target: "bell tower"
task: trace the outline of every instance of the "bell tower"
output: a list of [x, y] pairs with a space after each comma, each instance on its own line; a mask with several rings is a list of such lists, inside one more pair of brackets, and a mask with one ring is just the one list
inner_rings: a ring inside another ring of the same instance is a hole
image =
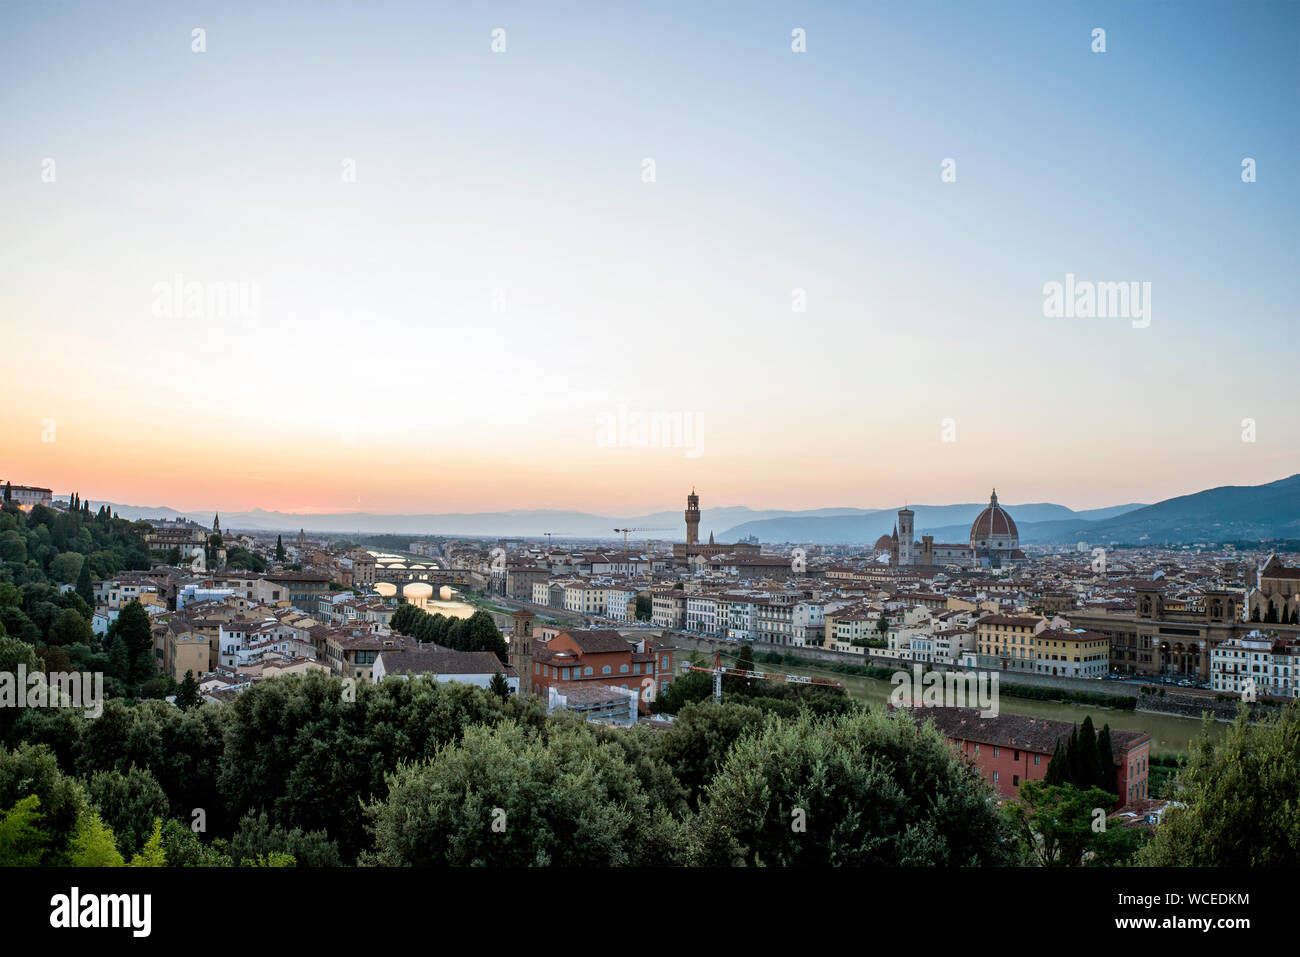
[[898, 521], [897, 528], [899, 548], [899, 559], [898, 564], [902, 566], [912, 566], [916, 564], [914, 550], [915, 546], [914, 531], [914, 512], [906, 507], [898, 512]]
[[698, 544], [698, 531], [700, 519], [699, 498], [693, 488], [692, 492], [688, 495], [687, 506], [685, 513], [686, 531], [686, 541], [688, 545]]
[[515, 670], [519, 679], [519, 697], [527, 697], [532, 691], [532, 647], [534, 636], [533, 632], [535, 616], [531, 611], [520, 609], [512, 612], [512, 631], [509, 649], [509, 663]]

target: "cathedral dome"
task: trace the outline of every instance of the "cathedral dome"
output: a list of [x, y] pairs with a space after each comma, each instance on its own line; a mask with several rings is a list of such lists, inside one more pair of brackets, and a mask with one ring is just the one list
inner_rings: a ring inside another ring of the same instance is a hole
[[980, 543], [984, 543], [993, 540], [1009, 540], [1013, 545], [1018, 543], [1018, 530], [1012, 518], [998, 503], [995, 489], [991, 496], [990, 503], [975, 520], [971, 526], [970, 539], [972, 547], [980, 547]]
[[891, 548], [892, 540], [890, 535], [882, 535], [876, 542], [874, 546], [875, 550], [882, 551], [887, 551]]

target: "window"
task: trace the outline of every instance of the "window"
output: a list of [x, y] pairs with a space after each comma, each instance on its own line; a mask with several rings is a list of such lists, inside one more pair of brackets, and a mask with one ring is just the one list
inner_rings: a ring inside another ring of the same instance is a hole
[[602, 667], [602, 674], [609, 674], [613, 671], [610, 665], [606, 665]]
[[1035, 753], [1034, 758], [1034, 762], [1035, 766], [1041, 765], [1040, 764], [1041, 755]]

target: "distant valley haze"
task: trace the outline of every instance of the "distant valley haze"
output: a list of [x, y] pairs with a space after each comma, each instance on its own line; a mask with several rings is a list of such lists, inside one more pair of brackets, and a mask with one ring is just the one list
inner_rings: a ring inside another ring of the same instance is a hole
[[[1057, 544], [1080, 540], [1173, 542], [1284, 537], [1300, 537], [1300, 474], [1260, 486], [1225, 486], [1166, 499], [1154, 504], [1130, 503], [1079, 511], [1056, 503], [1011, 504], [1002, 495], [999, 499], [1018, 525], [1022, 544]], [[219, 507], [182, 512], [172, 508], [109, 503], [122, 517], [134, 519], [172, 519], [183, 517], [208, 525], [219, 512], [223, 528], [262, 532], [306, 531], [317, 534], [385, 534], [540, 538], [549, 533], [556, 539], [620, 539], [614, 528], [652, 529], [632, 533], [628, 541], [683, 541], [685, 490], [681, 507], [639, 514], [600, 514], [570, 509], [527, 509], [458, 513], [384, 513], [368, 512], [298, 513], [274, 510], [222, 511]], [[892, 531], [900, 506], [876, 509], [847, 507], [789, 510], [703, 505], [700, 534], [725, 543], [752, 536], [765, 543], [868, 545]], [[936, 542], [965, 542], [971, 522], [987, 504], [987, 500], [945, 505], [908, 504], [915, 514], [916, 535], [933, 535]], [[102, 504], [87, 491], [82, 495], [96, 507]], [[699, 490], [703, 504], [708, 502], [707, 490]]]

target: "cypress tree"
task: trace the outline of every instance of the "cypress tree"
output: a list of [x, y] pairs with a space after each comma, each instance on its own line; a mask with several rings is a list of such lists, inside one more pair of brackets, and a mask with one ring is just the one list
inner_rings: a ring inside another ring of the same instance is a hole
[[1109, 725], [1106, 723], [1098, 736], [1097, 747], [1101, 763], [1102, 774], [1098, 786], [1109, 793], [1116, 794], [1119, 798], [1118, 783], [1118, 770], [1114, 760], [1114, 756]]
[[90, 573], [90, 561], [83, 561], [76, 585], [76, 593], [93, 609], [95, 604], [94, 597], [93, 584]]
[[1078, 777], [1073, 783], [1082, 790], [1101, 785], [1103, 778], [1103, 767], [1098, 748], [1097, 737], [1091, 716], [1086, 716], [1079, 731], [1078, 744]]
[[197, 681], [192, 670], [187, 670], [176, 695], [175, 703], [182, 711], [193, 707], [197, 707], [200, 703]]
[[1079, 743], [1078, 726], [1076, 725], [1072, 730], [1066, 746], [1065, 757], [1065, 766], [1063, 770], [1063, 783], [1075, 785], [1080, 781]]
[[113, 677], [126, 681], [129, 677], [129, 656], [125, 642], [120, 635], [113, 638], [108, 648], [109, 664], [109, 669]]
[[1044, 780], [1045, 784], [1052, 786], [1060, 786], [1064, 784], [1067, 761], [1066, 755], [1059, 738], [1055, 745], [1054, 751], [1046, 772]]

